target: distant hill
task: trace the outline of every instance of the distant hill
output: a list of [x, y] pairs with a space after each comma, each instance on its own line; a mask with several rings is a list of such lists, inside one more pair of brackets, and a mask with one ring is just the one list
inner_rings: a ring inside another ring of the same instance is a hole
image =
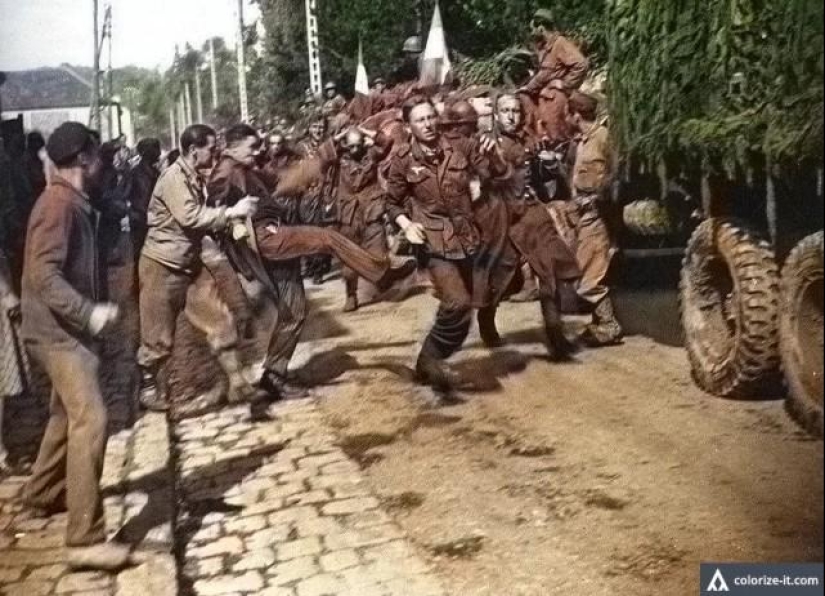
[[[57, 67], [49, 67], [32, 70], [7, 72], [7, 81], [0, 89], [3, 111], [18, 111], [38, 109], [80, 107], [91, 105], [91, 83], [94, 72], [92, 68], [64, 65]], [[113, 70], [116, 90], [120, 80], [151, 72], [135, 67]]]

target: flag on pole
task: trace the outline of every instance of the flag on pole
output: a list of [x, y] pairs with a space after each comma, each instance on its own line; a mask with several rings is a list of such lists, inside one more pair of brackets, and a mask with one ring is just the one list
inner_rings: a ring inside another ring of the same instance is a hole
[[368, 76], [363, 57], [363, 47], [362, 42], [359, 38], [358, 64], [355, 83], [355, 89], [356, 93], [364, 95], [369, 95], [370, 89]]
[[452, 68], [439, 4], [437, 0], [421, 67], [420, 83], [423, 87], [444, 85]]

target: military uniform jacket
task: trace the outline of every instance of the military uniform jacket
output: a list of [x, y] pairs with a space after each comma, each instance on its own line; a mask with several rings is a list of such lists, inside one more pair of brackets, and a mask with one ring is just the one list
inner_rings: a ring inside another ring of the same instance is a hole
[[389, 215], [394, 220], [404, 214], [413, 221], [422, 224], [425, 230], [428, 254], [446, 259], [461, 260], [471, 256], [477, 252], [481, 241], [479, 232], [475, 224], [470, 185], [473, 178], [477, 177], [482, 183], [494, 179], [507, 179], [511, 170], [507, 167], [495, 167], [480, 153], [476, 140], [452, 141], [442, 138], [439, 145], [437, 155], [426, 155], [424, 149], [415, 141], [400, 147], [390, 167], [387, 182]]
[[553, 88], [549, 86], [552, 81], [559, 81], [564, 91], [568, 92], [579, 88], [584, 81], [589, 68], [589, 62], [576, 45], [564, 36], [558, 35], [552, 35], [546, 40], [545, 47], [539, 54], [539, 70], [527, 85], [525, 90], [532, 95], [552, 96]]

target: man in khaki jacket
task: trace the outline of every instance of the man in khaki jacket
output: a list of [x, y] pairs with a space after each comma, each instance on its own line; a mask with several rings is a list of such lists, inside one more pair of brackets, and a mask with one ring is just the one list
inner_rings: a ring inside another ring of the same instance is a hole
[[623, 331], [616, 317], [606, 281], [612, 257], [612, 244], [609, 232], [603, 216], [603, 212], [614, 169], [614, 158], [607, 127], [597, 119], [598, 101], [591, 96], [576, 92], [571, 97], [569, 106], [571, 123], [579, 135], [578, 144], [572, 178], [574, 199], [571, 217], [577, 240], [577, 260], [582, 271], [582, 276], [578, 291], [579, 295], [593, 309], [593, 321], [587, 327], [581, 339], [587, 344], [594, 347], [612, 345], [621, 342]]
[[[234, 319], [220, 297], [214, 277], [204, 266], [201, 256], [202, 244], [207, 235], [221, 235], [228, 232], [233, 222], [243, 221], [255, 212], [257, 199], [245, 198], [232, 207], [208, 207], [206, 203], [204, 174], [213, 167], [216, 150], [216, 132], [207, 126], [196, 124], [185, 129], [180, 139], [181, 156], [159, 179], [149, 203], [147, 236], [139, 262], [141, 341], [138, 357], [142, 380], [140, 400], [144, 408], [160, 411], [168, 408], [167, 392], [168, 364], [172, 351], [178, 314], [183, 311], [194, 327], [203, 332], [229, 382], [229, 401], [247, 401], [254, 397], [252, 388], [244, 378], [237, 349], [238, 337]], [[225, 397], [222, 391], [216, 401], [221, 403]]]

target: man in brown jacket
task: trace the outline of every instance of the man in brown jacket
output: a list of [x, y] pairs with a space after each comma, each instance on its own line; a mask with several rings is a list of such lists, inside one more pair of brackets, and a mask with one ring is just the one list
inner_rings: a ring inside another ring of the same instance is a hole
[[22, 288], [22, 333], [32, 356], [43, 365], [52, 383], [51, 414], [24, 496], [27, 505], [45, 514], [68, 509], [68, 521], [66, 533], [67, 563], [70, 567], [116, 570], [130, 563], [130, 552], [125, 546], [106, 543], [105, 523], [100, 485], [107, 439], [107, 413], [98, 378], [100, 364], [96, 339], [118, 319], [117, 305], [100, 302], [99, 258], [97, 236], [99, 216], [93, 209], [88, 195], [99, 182], [100, 170], [99, 147], [90, 130], [80, 123], [68, 122], [57, 128], [48, 139], [47, 152], [57, 169], [56, 176], [36, 204], [29, 221]]
[[570, 222], [576, 233], [578, 263], [582, 270], [582, 277], [578, 291], [580, 297], [589, 305], [593, 312], [593, 318], [582, 336], [583, 342], [594, 347], [614, 345], [622, 340], [623, 331], [616, 317], [606, 280], [612, 259], [613, 249], [611, 239], [603, 214], [614, 168], [614, 156], [610, 143], [609, 132], [604, 123], [597, 120], [598, 101], [591, 96], [576, 92], [571, 96], [569, 118], [579, 135], [572, 181], [574, 197]]
[[[203, 332], [229, 382], [228, 397], [231, 401], [252, 400], [253, 392], [243, 375], [238, 350], [238, 336], [234, 319], [220, 297], [215, 279], [205, 266], [201, 255], [204, 238], [208, 235], [220, 237], [231, 229], [233, 224], [244, 220], [256, 211], [256, 199], [244, 197], [231, 207], [209, 207], [206, 203], [204, 173], [212, 168], [216, 150], [216, 132], [207, 126], [196, 124], [185, 129], [180, 138], [181, 156], [159, 179], [149, 204], [147, 236], [139, 262], [141, 341], [138, 358], [142, 378], [141, 403], [146, 409], [163, 411], [168, 408], [167, 388], [169, 359], [172, 353], [178, 315], [183, 311], [193, 326]], [[217, 401], [221, 402], [227, 396], [222, 392]]]
[[[386, 209], [385, 194], [379, 183], [378, 168], [392, 148], [392, 141], [380, 132], [376, 133], [362, 128], [349, 128], [324, 144], [319, 151], [322, 171], [333, 169], [337, 172], [336, 189], [336, 213], [339, 232], [378, 258], [386, 258], [388, 254], [388, 245], [383, 218]], [[358, 290], [359, 276], [357, 272], [345, 266], [342, 273], [345, 282], [346, 298], [344, 313], [358, 310]]]
[[[531, 161], [537, 158], [538, 149], [534, 140], [525, 129], [523, 109], [518, 97], [512, 94], [503, 94], [497, 99], [496, 116], [504, 159], [513, 167], [513, 176], [504, 182], [492, 182], [490, 193], [492, 197], [499, 197], [506, 203], [509, 216], [508, 237], [515, 251], [525, 259], [539, 279], [539, 299], [547, 337], [548, 350], [552, 359], [565, 360], [573, 349], [562, 332], [558, 280], [576, 280], [580, 274], [575, 257], [563, 242], [549, 213], [540, 201], [530, 183]], [[494, 276], [493, 297], [490, 306], [479, 311], [478, 321], [482, 339], [490, 346], [500, 345], [501, 339], [496, 328], [495, 318], [498, 305], [516, 270], [518, 259], [502, 260], [500, 271]]]
[[[274, 193], [270, 193], [255, 171], [255, 158], [261, 143], [256, 131], [247, 125], [241, 124], [228, 129], [225, 138], [227, 147], [208, 184], [210, 203], [223, 208], [231, 207], [246, 196], [256, 196], [260, 202], [250, 229], [224, 245], [231, 260], [238, 271], [248, 279], [255, 279], [263, 284], [275, 301], [278, 313], [267, 354], [260, 386], [274, 399], [290, 399], [307, 396], [306, 390], [289, 382], [287, 378], [288, 366], [296, 348], [307, 317], [307, 303], [298, 259], [318, 254], [336, 256], [345, 266], [382, 288], [409, 274], [414, 267], [412, 261], [393, 269], [387, 256], [371, 254], [333, 229], [292, 224], [283, 217], [290, 197], [300, 195], [301, 185], [290, 187], [287, 175]], [[316, 180], [323, 175], [320, 167], [310, 179]]]
[[449, 141], [440, 133], [438, 113], [431, 101], [422, 97], [412, 97], [403, 107], [403, 116], [413, 137], [410, 143], [399, 148], [390, 167], [387, 182], [389, 215], [401, 228], [410, 243], [419, 247], [430, 273], [440, 304], [435, 322], [424, 343], [417, 362], [416, 371], [420, 381], [446, 392], [453, 388], [455, 383], [442, 363], [462, 346], [469, 332], [474, 301], [473, 290], [474, 259], [481, 243], [481, 236], [474, 220], [472, 181], [476, 177], [482, 184], [494, 178], [506, 178], [511, 171], [503, 161], [495, 143], [489, 137], [481, 141]]
[[567, 118], [567, 105], [569, 94], [580, 87], [584, 81], [589, 68], [589, 62], [574, 43], [559, 33], [552, 11], [541, 9], [536, 14], [532, 22], [532, 35], [537, 42], [539, 70], [520, 92], [528, 96], [535, 107], [535, 129], [553, 143], [568, 140], [572, 135]]

